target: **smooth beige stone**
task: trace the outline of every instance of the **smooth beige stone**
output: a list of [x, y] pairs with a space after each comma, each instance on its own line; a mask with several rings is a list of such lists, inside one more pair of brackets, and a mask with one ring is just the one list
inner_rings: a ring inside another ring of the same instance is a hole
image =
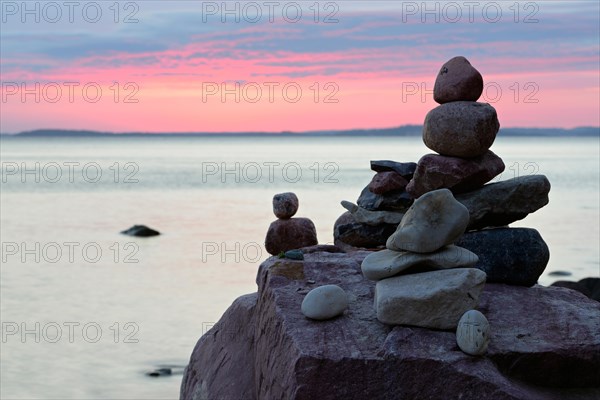
[[490, 340], [490, 326], [486, 317], [480, 312], [476, 310], [469, 310], [463, 315], [459, 321], [456, 333], [457, 344], [462, 351], [470, 355], [481, 355], [485, 354]]

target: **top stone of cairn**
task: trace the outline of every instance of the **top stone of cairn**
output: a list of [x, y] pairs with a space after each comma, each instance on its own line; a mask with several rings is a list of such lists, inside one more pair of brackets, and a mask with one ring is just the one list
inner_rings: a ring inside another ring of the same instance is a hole
[[477, 101], [483, 92], [483, 80], [482, 76], [470, 63], [465, 57], [457, 56], [446, 62], [441, 68], [437, 76], [434, 87], [434, 99], [437, 103], [442, 104], [455, 101]]

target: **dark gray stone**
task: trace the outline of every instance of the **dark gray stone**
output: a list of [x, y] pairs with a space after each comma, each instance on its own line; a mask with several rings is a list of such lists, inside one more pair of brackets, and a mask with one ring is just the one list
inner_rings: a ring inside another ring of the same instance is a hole
[[504, 226], [521, 219], [543, 207], [549, 202], [548, 196], [551, 186], [547, 178], [543, 175], [529, 175], [515, 178], [495, 183], [488, 184], [474, 191], [456, 195], [456, 199], [468, 208], [470, 215], [468, 230], [480, 229], [485, 227]]
[[393, 191], [383, 194], [377, 194], [373, 193], [369, 190], [369, 186], [366, 186], [362, 191], [357, 201], [358, 206], [373, 211], [388, 211], [405, 212], [413, 204], [413, 197], [404, 190]]
[[466, 233], [454, 244], [467, 249], [479, 256], [479, 262], [474, 266], [487, 273], [487, 282], [526, 286], [534, 285], [546, 267], [549, 259], [549, 251], [548, 247], [536, 229], [526, 228], [498, 228]]
[[150, 237], [160, 235], [160, 232], [159, 232], [144, 225], [135, 225], [130, 228], [119, 233], [123, 234], [136, 237]]
[[402, 163], [389, 160], [374, 160], [370, 161], [372, 171], [381, 172], [392, 171], [396, 172], [409, 181], [411, 179], [417, 166], [416, 162], [408, 162]]
[[295, 260], [303, 260], [304, 258], [303, 252], [300, 250], [296, 249], [294, 250], [290, 250], [285, 252], [284, 255], [285, 258]]
[[345, 247], [344, 244], [354, 247], [372, 249], [384, 247], [388, 238], [395, 232], [397, 225], [387, 224], [382, 224], [374, 226], [356, 222], [350, 212], [344, 212], [336, 221], [334, 225], [334, 243], [338, 246]]

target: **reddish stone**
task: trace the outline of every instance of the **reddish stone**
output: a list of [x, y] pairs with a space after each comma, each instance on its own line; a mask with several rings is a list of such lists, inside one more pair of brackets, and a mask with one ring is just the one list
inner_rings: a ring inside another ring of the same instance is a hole
[[293, 192], [287, 192], [274, 195], [273, 200], [273, 211], [276, 217], [280, 219], [288, 219], [295, 215], [299, 207], [299, 201], [297, 197]]
[[491, 151], [487, 151], [484, 155], [476, 158], [466, 159], [454, 157], [443, 156], [435, 154], [427, 154], [420, 159], [413, 178], [406, 187], [406, 191], [415, 198], [417, 198], [430, 191], [442, 188], [448, 188], [454, 193], [461, 193], [470, 191], [479, 188], [499, 174], [505, 169], [505, 165], [501, 159]]
[[[258, 293], [238, 298], [213, 328], [200, 339], [194, 350], [182, 381], [180, 399], [263, 399], [318, 400], [448, 399], [540, 400], [579, 399], [597, 399], [600, 392], [600, 304], [570, 289], [535, 286], [530, 288], [488, 283], [481, 295], [478, 309], [485, 315], [491, 325], [490, 342], [486, 355], [471, 357], [457, 348], [455, 332], [401, 326], [389, 327], [377, 321], [373, 303], [374, 283], [363, 277], [359, 266], [369, 252], [357, 251], [348, 254], [319, 252], [307, 254], [302, 262], [271, 257], [260, 266], [257, 276]], [[329, 321], [312, 321], [303, 317], [300, 306], [305, 295], [310, 289], [324, 284], [336, 284], [343, 288], [352, 300], [346, 314]]]
[[386, 172], [378, 172], [372, 179], [368, 187], [371, 192], [377, 194], [384, 194], [391, 191], [404, 189], [409, 182], [398, 173], [394, 171], [388, 171]]
[[307, 218], [292, 218], [290, 219], [279, 219], [271, 223], [266, 236], [265, 247], [268, 252], [273, 255], [277, 255], [281, 252], [304, 247], [311, 246], [318, 244], [316, 229], [312, 221]]
[[470, 63], [465, 57], [459, 56], [451, 59], [442, 66], [437, 76], [434, 86], [434, 100], [441, 104], [456, 101], [476, 101], [482, 94], [484, 85], [482, 75]]

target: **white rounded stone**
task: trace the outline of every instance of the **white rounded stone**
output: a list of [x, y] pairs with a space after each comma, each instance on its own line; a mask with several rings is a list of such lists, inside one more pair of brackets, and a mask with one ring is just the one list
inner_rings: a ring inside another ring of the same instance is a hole
[[333, 318], [343, 313], [348, 305], [348, 298], [346, 292], [340, 287], [336, 285], [324, 285], [311, 290], [305, 297], [301, 306], [301, 311], [306, 317], [317, 320], [325, 320]]
[[456, 333], [456, 337], [457, 343], [460, 349], [467, 354], [472, 355], [481, 355], [486, 352], [490, 338], [490, 326], [486, 317], [480, 312], [476, 310], [470, 310], [463, 314], [463, 315], [459, 321]]

